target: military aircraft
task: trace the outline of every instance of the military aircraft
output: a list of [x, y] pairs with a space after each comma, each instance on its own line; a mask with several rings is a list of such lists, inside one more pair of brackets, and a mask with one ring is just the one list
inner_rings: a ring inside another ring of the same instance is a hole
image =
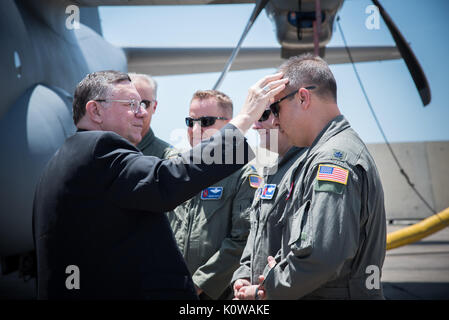
[[[35, 186], [46, 163], [54, 153], [75, 130], [71, 113], [72, 94], [76, 85], [87, 73], [109, 69], [150, 73], [153, 75], [224, 71], [214, 87], [219, 87], [221, 81], [229, 70], [235, 70], [276, 67], [287, 57], [309, 51], [322, 55], [330, 64], [350, 62], [346, 47], [330, 48], [326, 46], [332, 35], [332, 26], [344, 0], [281, 0], [277, 1], [211, 0], [187, 0], [184, 4], [215, 4], [255, 3], [255, 8], [236, 48], [147, 48], [137, 47], [117, 48], [103, 39], [97, 6], [118, 5], [159, 5], [180, 4], [175, 0], [78, 0], [73, 2], [66, 0], [7, 0], [0, 3], [0, 37], [3, 48], [0, 53], [2, 99], [0, 103], [0, 147], [3, 155], [0, 161], [1, 194], [0, 209], [0, 254], [3, 274], [19, 269], [22, 274], [33, 274], [32, 206]], [[423, 71], [407, 43], [388, 15], [377, 0], [373, 0], [396, 42], [396, 47], [353, 47], [349, 49], [354, 62], [396, 59], [404, 58], [425, 106], [430, 102], [430, 89]], [[266, 11], [275, 24], [277, 38], [282, 48], [241, 48], [244, 37], [262, 9]], [[77, 15], [81, 20], [77, 26]]]

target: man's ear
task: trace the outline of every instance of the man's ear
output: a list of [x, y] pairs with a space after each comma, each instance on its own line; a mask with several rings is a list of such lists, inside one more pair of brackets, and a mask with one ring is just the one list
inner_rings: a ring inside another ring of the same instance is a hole
[[90, 120], [97, 124], [101, 124], [103, 122], [102, 117], [103, 110], [100, 105], [99, 102], [92, 100], [91, 100], [87, 102], [86, 107], [86, 114], [89, 116]]
[[153, 115], [156, 111], [157, 105], [158, 105], [158, 101], [155, 101], [154, 104], [153, 111]]
[[310, 92], [306, 89], [304, 88], [300, 88], [299, 91], [298, 98], [299, 96], [299, 101], [301, 105], [301, 107], [305, 110], [309, 108], [311, 101], [311, 96]]

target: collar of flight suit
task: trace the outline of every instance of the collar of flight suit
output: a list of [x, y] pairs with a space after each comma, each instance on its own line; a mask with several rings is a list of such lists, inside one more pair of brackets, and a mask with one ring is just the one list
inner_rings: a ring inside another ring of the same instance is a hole
[[349, 123], [343, 115], [339, 115], [334, 118], [323, 128], [309, 148], [308, 155], [313, 153], [324, 144], [331, 138], [336, 135], [340, 132], [350, 127]]
[[139, 150], [142, 150], [146, 148], [150, 145], [152, 144], [155, 139], [155, 136], [153, 131], [150, 126], [148, 133], [142, 138], [142, 139], [137, 146]]
[[272, 175], [276, 174], [278, 168], [281, 167], [293, 157], [297, 155], [298, 153], [302, 153], [303, 152], [305, 148], [304, 147], [300, 147], [292, 146], [284, 155], [283, 157], [279, 156], [275, 164], [270, 166], [266, 167], [263, 168], [263, 172], [264, 180], [268, 175]]
[[294, 156], [299, 153], [305, 148], [301, 147], [292, 146], [286, 153], [283, 157], [279, 157], [278, 164], [278, 166], [282, 166]]

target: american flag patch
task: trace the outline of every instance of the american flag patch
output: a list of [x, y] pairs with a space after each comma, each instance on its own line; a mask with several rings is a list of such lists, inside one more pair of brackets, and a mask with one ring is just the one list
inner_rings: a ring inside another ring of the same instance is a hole
[[252, 188], [259, 188], [262, 182], [262, 178], [260, 176], [254, 175], [250, 175], [249, 178], [249, 183]]
[[324, 181], [330, 181], [340, 183], [346, 185], [349, 173], [349, 171], [340, 167], [335, 166], [331, 165], [319, 165], [317, 177], [317, 180]]

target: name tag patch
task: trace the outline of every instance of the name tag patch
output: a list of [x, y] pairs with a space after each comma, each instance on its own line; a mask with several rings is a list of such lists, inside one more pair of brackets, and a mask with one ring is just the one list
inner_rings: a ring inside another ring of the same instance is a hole
[[211, 187], [204, 189], [201, 193], [201, 200], [217, 200], [221, 199], [223, 192], [223, 187]]
[[276, 184], [266, 184], [263, 188], [262, 190], [261, 199], [265, 199], [268, 200], [273, 198], [276, 188]]
[[317, 177], [318, 182], [319, 181], [329, 181], [339, 183], [345, 185], [347, 184], [348, 177], [349, 173], [349, 171], [340, 167], [332, 165], [319, 165]]

